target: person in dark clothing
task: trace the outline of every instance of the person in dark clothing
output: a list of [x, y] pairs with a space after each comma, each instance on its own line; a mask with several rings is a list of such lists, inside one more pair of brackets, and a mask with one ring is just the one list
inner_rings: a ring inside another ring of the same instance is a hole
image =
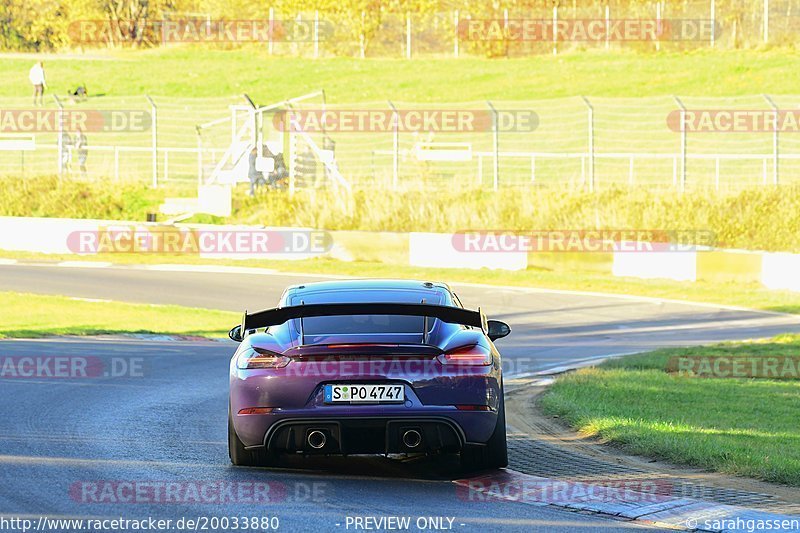
[[87, 174], [86, 163], [88, 156], [88, 141], [86, 136], [80, 128], [75, 135], [75, 143], [74, 147], [76, 152], [80, 171], [82, 177], [86, 177]]
[[256, 162], [258, 155], [258, 151], [257, 147], [253, 147], [249, 155], [249, 163], [248, 176], [250, 183], [250, 189], [248, 194], [251, 196], [255, 196], [255, 189], [258, 183], [259, 178], [261, 178], [261, 174], [256, 168]]

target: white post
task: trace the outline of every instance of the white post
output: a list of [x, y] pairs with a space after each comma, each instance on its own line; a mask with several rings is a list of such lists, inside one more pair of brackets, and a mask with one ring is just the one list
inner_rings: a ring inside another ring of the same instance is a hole
[[558, 9], [557, 5], [554, 5], [553, 10], [553, 55], [557, 55], [557, 37]]
[[660, 37], [662, 29], [661, 16], [661, 1], [659, 0], [656, 3], [656, 41], [655, 43], [656, 51], [660, 51]]
[[459, 58], [459, 10], [456, 9], [454, 12], [454, 22], [455, 26], [454, 37], [454, 57]]
[[610, 28], [609, 30], [610, 22], [610, 8], [608, 4], [606, 4], [605, 9], [605, 47], [608, 51], [610, 44]]
[[269, 11], [268, 19], [269, 24], [268, 35], [268, 51], [269, 55], [273, 55], [273, 44], [274, 22], [274, 8], [270, 6]]
[[503, 12], [503, 35], [505, 54], [507, 57], [508, 53], [508, 48], [509, 44], [508, 37], [508, 27], [509, 17], [508, 10], [506, 7]]
[[763, 5], [763, 37], [764, 43], [768, 43], [769, 39], [769, 0], [764, 0]]

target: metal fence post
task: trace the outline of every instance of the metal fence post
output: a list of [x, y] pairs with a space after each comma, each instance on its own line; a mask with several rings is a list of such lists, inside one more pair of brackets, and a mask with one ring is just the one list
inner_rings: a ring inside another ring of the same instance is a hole
[[286, 121], [283, 128], [289, 128], [284, 141], [284, 159], [288, 167], [288, 192], [290, 196], [294, 196], [296, 184], [296, 163], [295, 159], [297, 150], [297, 139], [294, 132], [293, 115], [294, 110], [289, 102], [286, 102]]
[[775, 119], [773, 135], [773, 185], [779, 185], [779, 129], [778, 124], [779, 118], [779, 109], [772, 99], [769, 95], [762, 95], [775, 112]]
[[593, 107], [586, 96], [581, 96], [587, 107], [588, 113], [588, 147], [589, 155], [588, 153], [589, 165], [589, 188], [590, 192], [594, 192], [595, 188], [595, 153], [594, 130], [594, 111]]
[[506, 7], [503, 12], [503, 36], [504, 54], [507, 58], [509, 54], [509, 45], [510, 47], [509, 38], [508, 26], [509, 24], [509, 15], [508, 10]]
[[114, 175], [115, 181], [119, 181], [120, 177], [120, 171], [119, 173], [120, 168], [119, 161], [119, 146], [115, 145], [114, 148]]
[[457, 8], [454, 12], [454, 57], [458, 58], [459, 56], [459, 11]]
[[398, 186], [399, 170], [399, 114], [397, 109], [393, 103], [390, 100], [388, 103], [392, 109], [393, 123], [393, 153], [392, 176], [392, 190], [396, 191]]
[[365, 33], [364, 31], [366, 14], [362, 9], [361, 16], [361, 30], [359, 34], [359, 39], [360, 59], [365, 59], [366, 39]]
[[497, 111], [494, 107], [491, 102], [487, 101], [487, 104], [492, 113], [493, 144], [494, 161], [493, 164], [493, 190], [496, 191], [499, 189], [499, 119]]
[[58, 118], [58, 128], [57, 151], [57, 155], [58, 175], [60, 179], [63, 174], [63, 154], [64, 148], [63, 144], [64, 126], [63, 105], [57, 95], [52, 95], [59, 109], [57, 114]]
[[197, 174], [198, 186], [202, 185], [203, 177], [203, 146], [201, 130], [199, 126], [196, 127], [197, 141]]
[[152, 172], [152, 188], [158, 188], [158, 177], [157, 173], [158, 161], [158, 151], [157, 128], [157, 107], [154, 101], [149, 95], [144, 95], [150, 104], [151, 108], [151, 128]]
[[685, 125], [686, 113], [686, 108], [677, 96], [673, 96], [673, 98], [680, 108], [680, 130], [681, 134], [680, 141], [680, 154], [681, 162], [679, 186], [679, 190], [681, 193], [685, 192], [686, 185], [687, 165], [687, 133]]
[[270, 6], [269, 10], [268, 21], [269, 25], [268, 36], [268, 54], [271, 55], [273, 54], [273, 45], [274, 23], [274, 8]]
[[710, 44], [712, 48], [715, 47], [716, 22], [716, 13], [715, 0], [710, 0], [710, 14], [712, 29], [710, 37]]
[[319, 58], [319, 11], [315, 9], [314, 14], [313, 36], [314, 40], [314, 58]]
[[553, 55], [557, 55], [557, 37], [558, 33], [557, 31], [558, 15], [558, 9], [557, 4], [553, 6], [553, 19], [552, 17], [553, 23]]
[[412, 28], [411, 16], [410, 12], [406, 12], [406, 59], [411, 59], [412, 55], [411, 49], [412, 43], [412, 38], [411, 34]]
[[660, 51], [660, 39], [662, 24], [661, 19], [662, 15], [661, 10], [662, 6], [661, 4], [661, 0], [656, 0], [656, 24], [657, 30], [656, 30], [658, 38], [656, 40], [655, 45], [656, 51]]

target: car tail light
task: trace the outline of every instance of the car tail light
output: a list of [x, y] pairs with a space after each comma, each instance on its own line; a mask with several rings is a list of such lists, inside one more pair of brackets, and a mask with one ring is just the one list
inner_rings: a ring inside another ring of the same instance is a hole
[[483, 366], [491, 365], [492, 357], [490, 350], [480, 345], [471, 345], [451, 351], [438, 357], [439, 361], [444, 364], [472, 365]]
[[237, 359], [237, 368], [242, 369], [259, 369], [282, 368], [288, 365], [291, 359], [289, 357], [263, 349], [253, 348], [249, 348], [241, 353]]
[[244, 408], [238, 411], [238, 415], [243, 415], [270, 414], [274, 408], [270, 407], [252, 407], [248, 408]]

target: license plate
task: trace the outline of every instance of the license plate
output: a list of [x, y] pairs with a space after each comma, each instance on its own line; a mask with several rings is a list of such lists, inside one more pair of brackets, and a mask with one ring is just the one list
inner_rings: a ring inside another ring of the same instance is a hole
[[379, 385], [369, 384], [365, 385], [339, 384], [330, 384], [325, 386], [324, 391], [324, 399], [325, 403], [361, 403], [390, 402], [405, 402], [404, 385]]

